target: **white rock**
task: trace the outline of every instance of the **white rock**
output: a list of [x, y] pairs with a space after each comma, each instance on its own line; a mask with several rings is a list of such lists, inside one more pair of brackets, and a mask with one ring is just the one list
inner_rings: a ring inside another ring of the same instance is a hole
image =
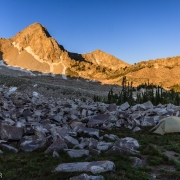
[[88, 157], [89, 153], [89, 150], [81, 150], [69, 149], [64, 150], [67, 151], [68, 155], [73, 158], [80, 157], [84, 156], [82, 155], [87, 155]]
[[123, 103], [120, 107], [122, 111], [123, 109], [123, 111], [129, 108], [130, 106], [128, 102]]
[[141, 128], [140, 127], [136, 127], [131, 131], [136, 132], [141, 130]]
[[81, 171], [88, 172], [92, 172], [93, 174], [105, 172], [110, 171], [114, 171], [115, 169], [115, 164], [111, 161], [96, 161], [94, 162], [81, 162], [71, 163], [67, 163], [61, 164], [56, 167], [54, 171], [72, 172], [83, 172]]
[[59, 157], [59, 153], [57, 151], [53, 151], [53, 157]]
[[15, 92], [17, 89], [17, 87], [11, 87], [10, 89], [9, 87], [9, 92]]
[[93, 175], [88, 176], [87, 174], [80, 174], [82, 175], [72, 177], [72, 178], [69, 179], [72, 180], [104, 180], [104, 177], [100, 175], [98, 176], [91, 176]]
[[38, 97], [40, 95], [36, 92], [33, 92], [33, 96]]

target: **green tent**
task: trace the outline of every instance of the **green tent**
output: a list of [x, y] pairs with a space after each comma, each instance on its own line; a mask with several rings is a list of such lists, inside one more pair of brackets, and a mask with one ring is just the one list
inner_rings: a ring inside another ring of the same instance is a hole
[[155, 133], [163, 135], [166, 133], [176, 133], [180, 132], [180, 118], [175, 116], [170, 116], [168, 117], [163, 119], [158, 123], [160, 124], [158, 124], [149, 131], [153, 131], [153, 133]]

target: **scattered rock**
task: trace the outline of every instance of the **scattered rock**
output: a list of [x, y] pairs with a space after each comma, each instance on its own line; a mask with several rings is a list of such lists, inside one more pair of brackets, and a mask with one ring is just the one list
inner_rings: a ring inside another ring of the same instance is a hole
[[115, 146], [119, 147], [120, 149], [126, 152], [126, 154], [132, 153], [133, 154], [139, 153], [139, 151], [136, 151], [136, 147], [137, 148], [140, 146], [137, 140], [133, 138], [129, 137], [128, 137], [121, 139], [117, 141], [114, 145]]
[[1, 146], [2, 148], [14, 153], [17, 153], [18, 151], [19, 150], [9, 145], [5, 144], [0, 144], [0, 148]]
[[115, 164], [113, 162], [109, 161], [95, 161], [93, 162], [81, 162], [71, 163], [67, 163], [61, 164], [56, 167], [54, 171], [71, 172], [93, 172], [91, 173], [96, 174], [109, 171], [114, 171], [115, 169]]
[[101, 151], [106, 151], [110, 148], [111, 148], [113, 143], [107, 142], [109, 143], [101, 141], [97, 144], [97, 149]]
[[143, 161], [139, 158], [137, 157], [130, 157], [130, 158], [132, 161], [132, 166], [135, 167], [142, 166]]
[[59, 153], [57, 151], [53, 151], [53, 157], [59, 157]]
[[67, 149], [68, 148], [66, 143], [65, 143], [63, 139], [59, 138], [49, 146], [45, 152], [46, 154], [51, 152], [60, 150], [61, 149]]
[[45, 147], [46, 146], [46, 142], [43, 140], [23, 140], [25, 141], [22, 140], [21, 144], [20, 142], [20, 147], [23, 151], [27, 152], [31, 152], [39, 148]]
[[141, 130], [141, 128], [140, 127], [136, 127], [131, 131], [136, 132]]
[[89, 153], [92, 155], [98, 155], [102, 152], [96, 149], [90, 148], [89, 148]]
[[125, 103], [120, 106], [120, 107], [123, 111], [128, 109], [130, 106], [128, 102], [125, 102]]
[[81, 150], [69, 149], [64, 150], [67, 152], [70, 157], [74, 158], [78, 157], [82, 157], [83, 155], [87, 155], [88, 156], [89, 154], [89, 150]]
[[23, 128], [12, 126], [8, 125], [4, 123], [1, 123], [0, 131], [1, 139], [8, 140], [20, 140], [22, 138], [23, 134]]
[[100, 175], [98, 176], [90, 176], [92, 175], [88, 176], [87, 174], [80, 174], [82, 175], [72, 177], [72, 178], [69, 179], [72, 180], [104, 180], [104, 177]]
[[98, 139], [99, 139], [99, 129], [89, 128], [83, 127], [79, 127], [77, 131], [78, 135], [84, 137], [92, 137]]
[[87, 122], [88, 127], [94, 127], [102, 125], [106, 120], [107, 122], [110, 116], [109, 114], [100, 114], [95, 116], [91, 119], [90, 119], [88, 123]]
[[104, 141], [105, 140], [111, 140], [112, 141], [119, 140], [118, 136], [113, 134], [108, 134], [110, 135], [106, 134], [103, 136]]
[[108, 111], [111, 112], [118, 110], [117, 109], [117, 105], [115, 104], [110, 104], [107, 108]]
[[153, 108], [153, 103], [152, 105], [151, 101], [148, 101], [145, 103], [142, 104], [147, 108], [145, 109], [152, 108]]
[[79, 144], [78, 140], [68, 135], [67, 134], [64, 138], [65, 144], [66, 142], [68, 146], [68, 144], [73, 145], [78, 145]]

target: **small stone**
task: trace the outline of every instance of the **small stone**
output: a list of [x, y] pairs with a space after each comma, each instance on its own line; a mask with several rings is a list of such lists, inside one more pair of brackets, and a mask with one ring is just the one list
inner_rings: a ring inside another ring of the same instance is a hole
[[46, 143], [45, 141], [41, 140], [25, 140], [21, 142], [20, 146], [23, 151], [27, 152], [31, 152], [39, 148], [45, 147]]
[[105, 134], [103, 137], [104, 140], [111, 140], [112, 141], [119, 140], [118, 136], [113, 134], [107, 135], [109, 134]]
[[151, 174], [152, 179], [156, 179], [156, 174], [152, 173], [154, 174]]
[[64, 142], [65, 141], [60, 138], [59, 138], [54, 142], [52, 142], [54, 143], [50, 145], [45, 152], [46, 154], [52, 152], [56, 150], [57, 151], [61, 149], [67, 149], [68, 148], [66, 143]]
[[72, 178], [69, 179], [72, 180], [104, 180], [104, 177], [100, 175], [98, 176], [91, 176], [93, 175], [88, 176], [87, 174], [80, 174], [82, 175], [72, 177]]
[[83, 109], [81, 115], [82, 119], [83, 118], [87, 116], [87, 110], [85, 109]]
[[67, 151], [68, 155], [72, 158], [81, 157], [84, 155], [88, 155], [87, 156], [89, 155], [89, 150], [79, 150], [69, 149], [64, 150]]
[[118, 154], [123, 154], [128, 155], [126, 154], [131, 154], [131, 151], [129, 149], [116, 146], [113, 146], [111, 149], [106, 152], [106, 153], [111, 155]]
[[23, 132], [23, 128], [12, 126], [2, 123], [1, 124], [0, 132], [1, 138], [1, 139], [8, 140], [20, 140], [22, 138]]
[[65, 143], [72, 145], [78, 145], [79, 144], [78, 140], [68, 135], [67, 134], [64, 138]]
[[105, 151], [112, 147], [112, 143], [108, 142], [109, 143], [105, 142], [102, 141], [97, 144], [97, 149], [101, 151]]
[[131, 153], [134, 154], [139, 153], [139, 151], [136, 151], [136, 148], [140, 148], [138, 147], [140, 146], [137, 140], [133, 138], [129, 137], [125, 137], [127, 138], [123, 138], [117, 141], [114, 145], [115, 146], [119, 147], [119, 148], [124, 150], [122, 151], [127, 151], [126, 155], [127, 154]]
[[136, 127], [131, 131], [136, 132], [141, 130], [141, 128], [140, 127]]
[[142, 166], [143, 161], [139, 158], [137, 157], [130, 157], [130, 158], [132, 161], [132, 166], [135, 167]]
[[88, 137], [92, 137], [98, 139], [99, 139], [99, 129], [89, 128], [83, 127], [79, 127], [77, 131], [77, 132], [79, 136]]
[[17, 153], [18, 151], [18, 149], [17, 149], [12, 146], [5, 144], [0, 144], [0, 148], [1, 147], [11, 152]]
[[92, 138], [90, 138], [89, 141], [89, 148], [96, 149], [98, 144], [98, 141], [96, 139]]
[[79, 127], [83, 127], [85, 125], [81, 122], [74, 121], [70, 124], [71, 128]]
[[53, 151], [53, 157], [59, 157], [59, 153], [57, 151]]
[[101, 114], [97, 115], [90, 119], [87, 125], [89, 126], [87, 127], [93, 127], [101, 125], [106, 121], [108, 121], [110, 116], [109, 114]]
[[53, 119], [54, 120], [60, 123], [62, 123], [62, 121], [63, 117], [60, 115], [58, 114], [54, 116]]
[[15, 124], [15, 123], [12, 119], [8, 118], [4, 118], [6, 119], [4, 120], [7, 124], [11, 126]]
[[151, 101], [148, 101], [145, 103], [142, 104], [147, 108], [153, 108], [153, 103], [152, 105]]
[[117, 107], [117, 105], [115, 104], [109, 104], [109, 107], [108, 105], [107, 109], [109, 112], [116, 111]]
[[120, 107], [123, 111], [128, 109], [130, 106], [128, 102], [124, 102], [126, 103], [123, 103]]
[[92, 155], [97, 155], [101, 154], [101, 151], [97, 150], [98, 149], [89, 148], [89, 153]]

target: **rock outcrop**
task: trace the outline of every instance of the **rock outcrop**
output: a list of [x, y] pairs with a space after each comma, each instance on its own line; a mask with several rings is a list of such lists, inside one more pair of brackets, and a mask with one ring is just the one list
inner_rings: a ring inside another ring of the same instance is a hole
[[[100, 131], [110, 130], [114, 128], [120, 128], [123, 126], [135, 132], [141, 130], [141, 126], [153, 126], [166, 116], [173, 115], [180, 116], [180, 107], [170, 104], [155, 106], [149, 101], [143, 104], [138, 104], [134, 106], [131, 106], [126, 103], [120, 106], [116, 106], [115, 104], [107, 104], [99, 102], [94, 102], [65, 99], [56, 99], [45, 97], [39, 94], [35, 95], [32, 93], [20, 93], [16, 87], [9, 88], [5, 86], [0, 86], [0, 153], [3, 157], [3, 151], [5, 150], [14, 153], [18, 153], [19, 149], [25, 152], [31, 152], [41, 148], [45, 149], [44, 154], [52, 154], [52, 156], [58, 158], [59, 156], [59, 150], [66, 152], [71, 158], [76, 158], [84, 156], [87, 156], [86, 161], [91, 155], [95, 154], [99, 156], [104, 152], [111, 155], [118, 154], [133, 154], [132, 161], [132, 166], [142, 166], [144, 161], [134, 156], [140, 153], [137, 150], [140, 146], [139, 142], [135, 139], [131, 137], [120, 138], [113, 134], [107, 134], [101, 135]], [[93, 174], [97, 174], [115, 170], [115, 164], [111, 161], [106, 160], [103, 161], [67, 163], [59, 164], [54, 171], [77, 172], [92, 172]], [[102, 176], [92, 176], [91, 179], [102, 179]], [[88, 175], [81, 175], [83, 178], [88, 179]], [[14, 144], [20, 148], [14, 148]], [[77, 179], [79, 177], [73, 177]]]

